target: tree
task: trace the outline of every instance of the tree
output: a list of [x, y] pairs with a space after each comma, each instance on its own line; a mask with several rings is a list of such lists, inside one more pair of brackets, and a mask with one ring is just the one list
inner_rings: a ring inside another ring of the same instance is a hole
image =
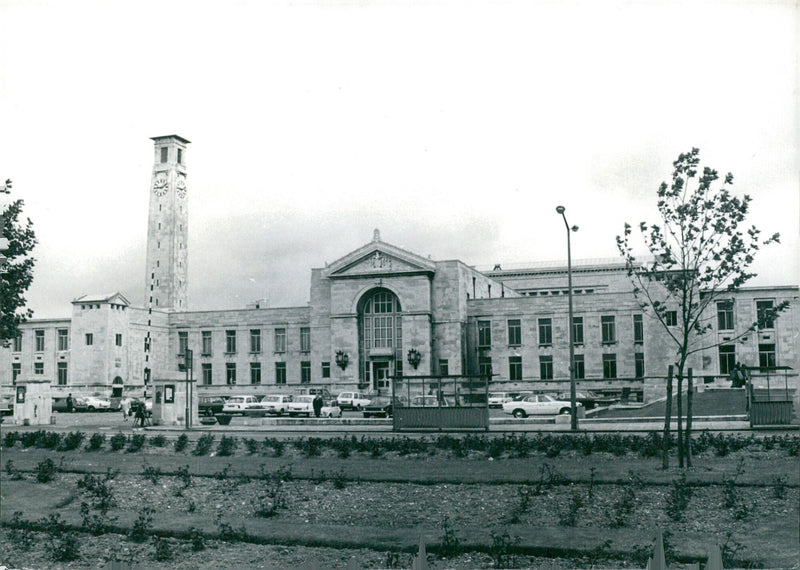
[[[728, 172], [721, 185], [714, 184], [720, 179], [717, 171], [704, 166], [699, 176], [699, 149], [694, 148], [674, 161], [671, 185], [663, 181], [657, 192], [657, 205], [661, 220], [660, 224], [640, 223], [639, 230], [652, 259], [643, 263], [635, 258], [631, 241], [633, 228], [626, 222], [623, 235], [616, 238], [620, 254], [625, 259], [628, 275], [633, 285], [633, 292], [642, 309], [653, 315], [662, 326], [675, 348], [675, 368], [677, 383], [678, 429], [678, 452], [680, 467], [684, 467], [684, 450], [690, 466], [691, 419], [688, 413], [685, 440], [681, 431], [682, 384], [689, 358], [694, 354], [720, 345], [715, 336], [706, 334], [712, 329], [712, 317], [706, 317], [706, 310], [720, 300], [729, 300], [732, 293], [756, 275], [748, 270], [762, 246], [779, 242], [779, 233], [764, 239], [755, 225], [745, 229], [745, 221], [752, 199], [748, 194], [740, 198], [732, 193], [733, 175]], [[672, 382], [672, 366], [667, 378], [667, 404], [664, 433], [663, 467], [667, 469], [670, 434]], [[758, 319], [728, 342], [735, 342], [776, 316], [788, 307], [788, 301], [758, 315]], [[690, 398], [692, 390], [690, 373], [688, 390]]]
[[[32, 283], [35, 260], [30, 254], [37, 243], [30, 218], [23, 225], [19, 220], [24, 202], [20, 198], [4, 206], [0, 220], [2, 227], [2, 236], [7, 242], [6, 250], [3, 255], [7, 258], [0, 268], [0, 342], [6, 341], [17, 336], [19, 325], [33, 315], [32, 309], [25, 309], [26, 300], [24, 294]], [[0, 188], [0, 194], [10, 194], [12, 180], [8, 180]]]

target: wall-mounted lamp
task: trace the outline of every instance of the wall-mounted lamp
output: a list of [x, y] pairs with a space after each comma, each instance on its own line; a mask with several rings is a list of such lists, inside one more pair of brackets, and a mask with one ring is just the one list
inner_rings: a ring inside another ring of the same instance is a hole
[[407, 356], [408, 363], [416, 370], [421, 360], [421, 356], [422, 356], [420, 352], [414, 348], [413, 348], [408, 351]]
[[347, 367], [349, 360], [349, 355], [345, 351], [341, 350], [337, 350], [335, 356], [335, 361], [338, 366], [343, 370]]

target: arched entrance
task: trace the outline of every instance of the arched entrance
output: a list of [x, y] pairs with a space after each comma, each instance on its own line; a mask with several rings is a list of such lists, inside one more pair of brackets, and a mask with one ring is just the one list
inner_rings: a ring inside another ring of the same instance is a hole
[[358, 328], [360, 363], [359, 378], [361, 386], [387, 394], [391, 392], [391, 376], [402, 374], [402, 309], [398, 298], [393, 292], [385, 288], [379, 287], [366, 292], [358, 304]]
[[112, 391], [111, 398], [121, 398], [123, 394], [123, 382], [122, 377], [118, 376], [113, 379], [112, 386]]

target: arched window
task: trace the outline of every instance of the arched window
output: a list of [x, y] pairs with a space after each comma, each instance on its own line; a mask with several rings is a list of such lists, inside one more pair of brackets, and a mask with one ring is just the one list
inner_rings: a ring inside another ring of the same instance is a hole
[[361, 382], [370, 384], [372, 373], [372, 362], [376, 357], [389, 362], [389, 373], [397, 375], [402, 374], [402, 310], [399, 300], [395, 294], [388, 289], [378, 288], [368, 292], [359, 303], [358, 312], [359, 346], [360, 359], [361, 363], [359, 374]]

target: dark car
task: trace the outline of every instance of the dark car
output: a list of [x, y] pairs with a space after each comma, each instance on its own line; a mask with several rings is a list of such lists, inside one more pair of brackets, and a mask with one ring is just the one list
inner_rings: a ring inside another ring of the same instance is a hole
[[379, 396], [372, 399], [369, 404], [363, 407], [363, 415], [365, 418], [374, 417], [392, 417], [394, 407], [401, 407], [405, 405], [405, 398], [397, 397], [393, 399], [389, 397]]
[[[601, 395], [588, 391], [576, 391], [576, 402], [583, 404], [585, 409], [592, 409], [597, 406], [604, 405], [606, 406], [616, 402], [617, 398]], [[570, 392], [561, 392], [557, 397], [562, 400], [571, 401]]]
[[213, 416], [222, 413], [225, 402], [225, 399], [221, 397], [200, 397], [198, 403], [198, 414], [201, 416]]

